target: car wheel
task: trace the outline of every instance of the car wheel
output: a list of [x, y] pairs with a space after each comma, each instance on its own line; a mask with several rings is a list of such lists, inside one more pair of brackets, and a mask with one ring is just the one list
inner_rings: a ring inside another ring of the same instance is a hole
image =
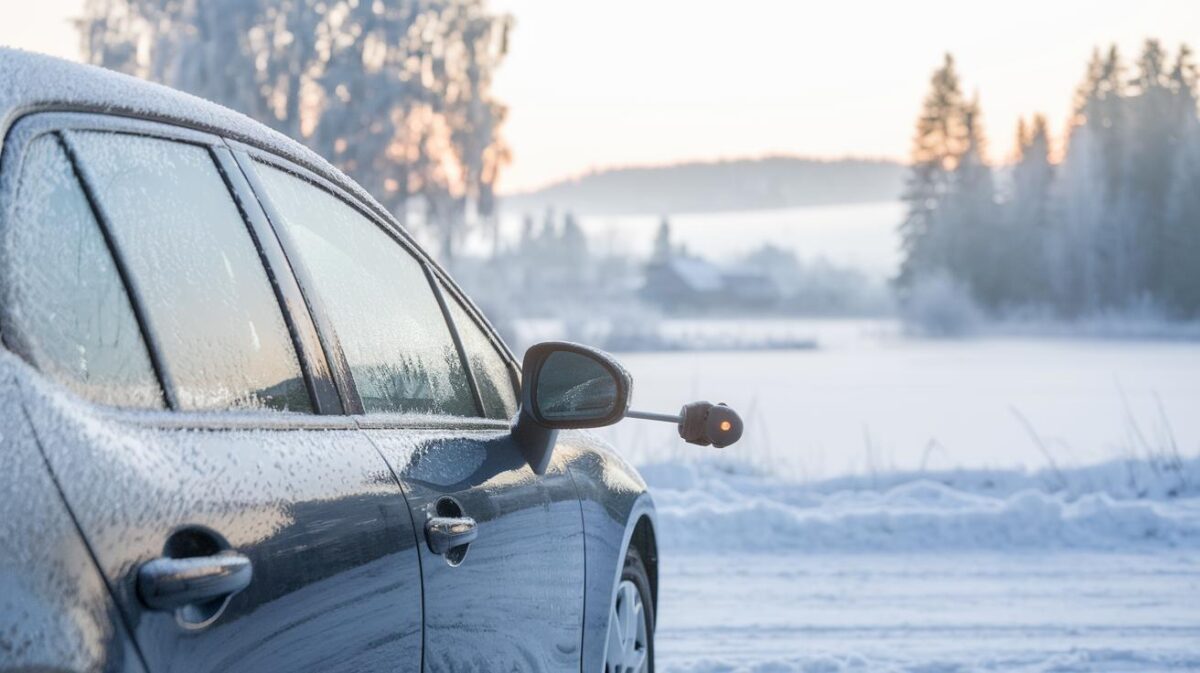
[[653, 643], [654, 627], [654, 608], [649, 587], [648, 575], [639, 553], [631, 548], [627, 554], [621, 578], [614, 594], [610, 615], [604, 673], [654, 673]]

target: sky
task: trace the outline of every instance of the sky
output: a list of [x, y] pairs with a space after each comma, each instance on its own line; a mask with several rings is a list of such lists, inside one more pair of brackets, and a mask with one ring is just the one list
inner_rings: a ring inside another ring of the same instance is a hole
[[[1146, 37], [1158, 37], [1173, 50], [1183, 41], [1200, 50], [1200, 0], [913, 0], [897, 1], [705, 0], [492, 0], [493, 8], [511, 13], [516, 20], [508, 55], [495, 80], [495, 95], [510, 107], [505, 133], [515, 158], [500, 182], [501, 192], [522, 191], [602, 167], [783, 154], [825, 158], [850, 156], [904, 159], [908, 154], [914, 122], [931, 73], [947, 50], [956, 56], [967, 92], [979, 92], [993, 161], [1010, 155], [1018, 116], [1046, 113], [1055, 132], [1061, 132], [1092, 47], [1115, 42], [1131, 58]], [[68, 19], [78, 14], [82, 0], [1, 0], [0, 43], [77, 59], [77, 39]]]

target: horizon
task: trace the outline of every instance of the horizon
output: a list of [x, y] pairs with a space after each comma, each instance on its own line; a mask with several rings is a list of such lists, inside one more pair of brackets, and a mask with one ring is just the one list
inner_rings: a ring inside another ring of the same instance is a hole
[[[966, 9], [949, 0], [928, 0], [897, 6], [857, 2], [817, 9], [753, 0], [735, 14], [684, 0], [666, 0], [646, 7], [629, 0], [615, 0], [602, 6], [493, 0], [492, 10], [514, 15], [509, 53], [494, 79], [495, 96], [510, 109], [502, 130], [514, 157], [497, 182], [500, 195], [522, 194], [605, 171], [761, 159], [772, 155], [826, 161], [853, 159], [908, 162], [915, 120], [931, 74], [947, 51], [955, 56], [967, 94], [980, 94], [990, 162], [1004, 165], [1011, 155], [1017, 119], [1043, 113], [1048, 120], [1055, 146], [1061, 146], [1072, 98], [1093, 48], [1116, 44], [1129, 62], [1146, 38], [1158, 38], [1173, 55], [1182, 42], [1200, 49], [1200, 3], [1160, 0], [1141, 3], [1068, 1], [1049, 5], [1030, 0]], [[20, 8], [21, 19], [0, 25], [0, 43], [78, 60], [78, 37], [69, 20], [81, 11], [82, 0], [49, 0]]]

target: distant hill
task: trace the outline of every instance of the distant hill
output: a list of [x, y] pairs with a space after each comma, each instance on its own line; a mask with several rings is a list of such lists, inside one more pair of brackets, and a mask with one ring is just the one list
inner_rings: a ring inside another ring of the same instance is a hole
[[766, 158], [684, 163], [664, 166], [611, 168], [555, 183], [538, 190], [502, 197], [501, 207], [508, 213], [540, 213], [549, 206], [582, 215], [665, 214], [784, 208], [803, 206], [887, 201], [897, 199], [901, 193], [906, 167], [898, 162], [859, 159], [821, 160], [779, 156]]

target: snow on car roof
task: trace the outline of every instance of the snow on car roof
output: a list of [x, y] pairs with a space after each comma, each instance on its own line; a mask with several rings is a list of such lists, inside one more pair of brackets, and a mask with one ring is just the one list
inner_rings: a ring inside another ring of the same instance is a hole
[[317, 154], [294, 140], [240, 113], [220, 105], [174, 89], [95, 66], [75, 63], [58, 58], [0, 46], [0, 150], [9, 129], [24, 114], [41, 111], [82, 111], [136, 117], [196, 128], [259, 147], [332, 177], [381, 213], [387, 212], [364, 190]]

